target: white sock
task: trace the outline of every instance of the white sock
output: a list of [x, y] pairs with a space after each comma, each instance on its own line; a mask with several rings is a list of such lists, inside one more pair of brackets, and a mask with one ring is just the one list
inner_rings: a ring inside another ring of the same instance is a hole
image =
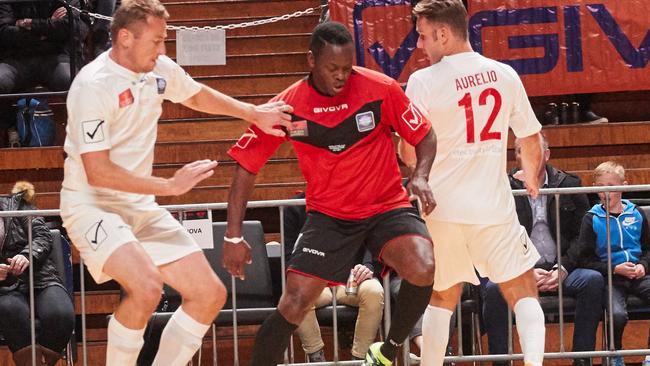
[[421, 351], [421, 366], [442, 366], [447, 348], [449, 337], [449, 329], [451, 317], [453, 312], [447, 309], [428, 305], [423, 316], [422, 327], [423, 335], [422, 339], [423, 345]]
[[135, 365], [140, 351], [144, 343], [143, 336], [145, 329], [131, 329], [127, 328], [118, 321], [114, 315], [109, 319], [108, 328], [106, 366], [130, 366]]
[[544, 315], [538, 300], [531, 297], [521, 298], [515, 305], [514, 310], [517, 330], [519, 335], [520, 345], [524, 355], [524, 365], [541, 366], [543, 359], [545, 336]]
[[210, 327], [210, 324], [203, 324], [198, 322], [184, 312], [181, 306], [176, 310], [163, 330], [158, 351], [154, 360], [151, 366], [183, 366], [187, 364], [201, 346], [203, 337]]

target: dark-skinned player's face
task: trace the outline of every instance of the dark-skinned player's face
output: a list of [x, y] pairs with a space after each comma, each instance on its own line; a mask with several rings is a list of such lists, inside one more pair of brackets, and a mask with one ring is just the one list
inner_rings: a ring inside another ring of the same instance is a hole
[[344, 45], [339, 45], [325, 44], [317, 57], [310, 51], [308, 56], [308, 60], [312, 76], [312, 81], [318, 91], [328, 96], [334, 96], [341, 92], [352, 70], [354, 50], [354, 44], [351, 42]]

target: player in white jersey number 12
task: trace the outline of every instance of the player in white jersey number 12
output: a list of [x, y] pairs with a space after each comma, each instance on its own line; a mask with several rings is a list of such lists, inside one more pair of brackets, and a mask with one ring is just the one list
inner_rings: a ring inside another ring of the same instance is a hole
[[[409, 79], [406, 94], [431, 122], [438, 138], [438, 152], [432, 168], [429, 183], [437, 200], [437, 208], [425, 218], [434, 243], [436, 270], [432, 297], [423, 318], [422, 366], [442, 366], [448, 338], [449, 321], [461, 294], [463, 282], [479, 284], [475, 271], [499, 284], [504, 297], [515, 313], [518, 333], [526, 365], [541, 366], [544, 352], [544, 317], [540, 306], [532, 269], [539, 256], [523, 227], [519, 224], [506, 172], [507, 137], [509, 127], [522, 142], [522, 163], [527, 189], [534, 198], [538, 195], [537, 171], [541, 163], [540, 126], [533, 112], [520, 79], [511, 67], [473, 52], [468, 39], [467, 12], [460, 0], [422, 0], [413, 9], [419, 34], [418, 47], [424, 50], [432, 66], [414, 72]], [[408, 160], [413, 150], [405, 148], [404, 160]]]

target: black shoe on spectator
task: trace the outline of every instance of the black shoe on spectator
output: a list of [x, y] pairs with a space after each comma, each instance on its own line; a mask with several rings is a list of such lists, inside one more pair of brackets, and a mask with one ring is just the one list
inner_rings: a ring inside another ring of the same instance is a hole
[[310, 363], [313, 362], [326, 362], [326, 360], [324, 354], [324, 350], [322, 349], [320, 350], [310, 354], [308, 354], [308, 359]]
[[583, 110], [580, 116], [580, 120], [583, 122], [595, 124], [602, 123], [607, 123], [608, 119], [604, 117], [599, 116], [592, 111], [590, 110]]
[[591, 366], [591, 359], [587, 358], [584, 358], [580, 359], [574, 359], [572, 366]]
[[541, 121], [543, 125], [559, 125], [558, 107], [556, 103], [549, 103], [546, 108], [542, 117], [542, 121]]

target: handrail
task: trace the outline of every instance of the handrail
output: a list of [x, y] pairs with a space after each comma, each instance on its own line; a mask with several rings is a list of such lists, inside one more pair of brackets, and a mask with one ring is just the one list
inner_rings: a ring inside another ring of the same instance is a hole
[[[583, 194], [603, 192], [639, 192], [650, 191], [650, 184], [642, 185], [600, 186], [584, 187], [562, 188], [544, 188], [539, 190], [540, 194], [544, 195], [561, 194]], [[248, 202], [247, 208], [270, 208], [286, 206], [290, 206], [305, 205], [305, 199], [286, 199], [282, 200], [270, 200], [252, 201]], [[160, 206], [170, 211], [207, 210], [205, 209], [218, 210], [227, 209], [227, 202], [221, 202], [219, 203], [189, 204], [169, 205]], [[0, 217], [49, 216], [58, 216], [61, 212], [57, 209], [51, 209], [49, 210], [35, 210], [13, 211], [0, 211]], [[527, 195], [527, 191], [522, 189], [517, 190], [512, 190], [513, 196], [523, 196]]]

